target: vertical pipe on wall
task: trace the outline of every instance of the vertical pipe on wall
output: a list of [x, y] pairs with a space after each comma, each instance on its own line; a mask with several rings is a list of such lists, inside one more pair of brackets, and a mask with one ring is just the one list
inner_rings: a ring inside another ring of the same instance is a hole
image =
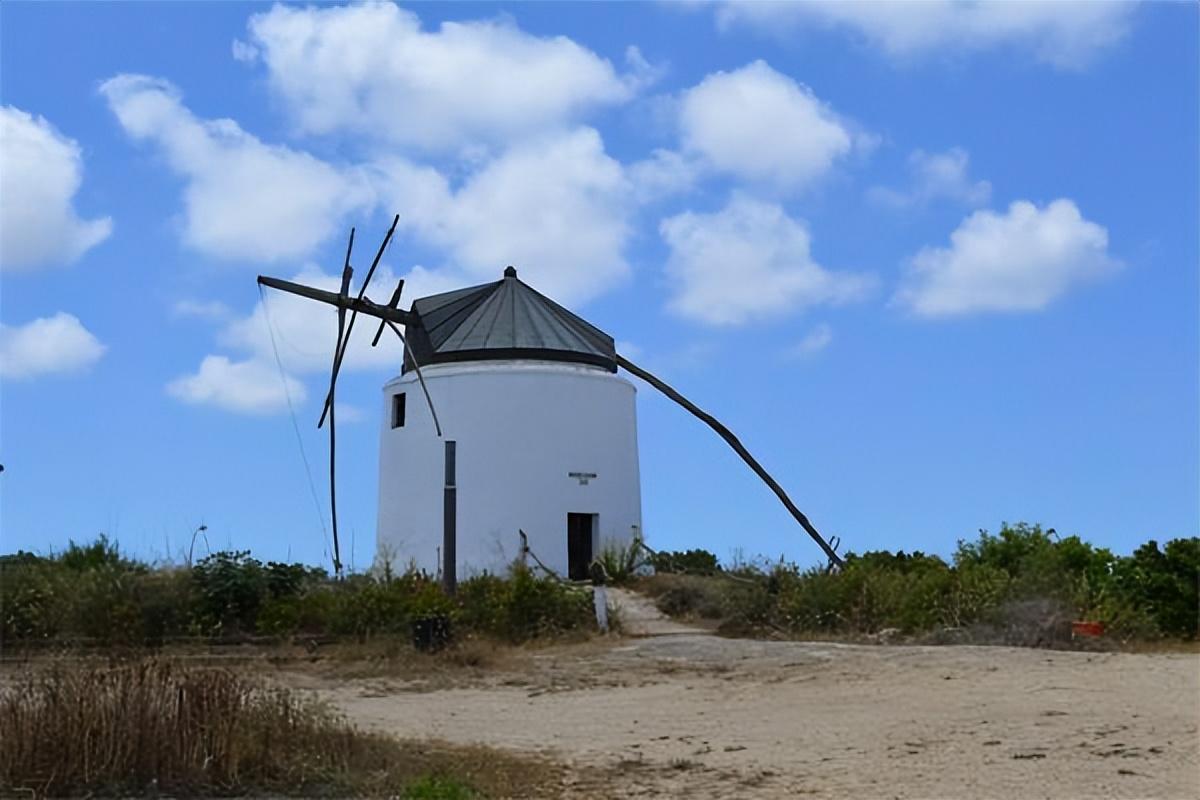
[[445, 480], [443, 514], [443, 542], [442, 553], [443, 559], [442, 572], [444, 585], [448, 593], [454, 594], [456, 587], [456, 441], [445, 441]]

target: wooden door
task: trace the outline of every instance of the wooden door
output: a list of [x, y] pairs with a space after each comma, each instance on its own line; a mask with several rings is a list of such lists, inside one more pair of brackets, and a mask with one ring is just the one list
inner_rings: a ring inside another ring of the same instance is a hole
[[593, 515], [581, 513], [568, 513], [567, 528], [568, 563], [568, 577], [572, 580], [586, 580], [589, 576], [589, 567], [593, 559]]

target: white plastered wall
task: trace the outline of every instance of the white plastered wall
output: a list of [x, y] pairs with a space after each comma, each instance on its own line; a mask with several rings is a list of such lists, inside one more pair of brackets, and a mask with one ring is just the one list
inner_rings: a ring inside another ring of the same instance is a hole
[[[435, 365], [422, 370], [443, 430], [439, 440], [415, 372], [406, 373], [384, 385], [381, 429], [377, 554], [400, 571], [411, 564], [436, 575], [443, 539], [444, 441], [456, 441], [457, 527], [457, 575], [462, 578], [485, 570], [501, 574], [520, 553], [518, 530], [526, 532], [531, 549], [545, 564], [565, 577], [567, 570], [567, 513], [597, 514], [595, 553], [612, 544], [628, 544], [641, 525], [640, 484], [637, 445], [635, 387], [626, 379], [598, 368], [554, 362], [485, 361]], [[406, 393], [404, 426], [392, 428], [392, 396]], [[585, 484], [569, 473], [595, 474]]]

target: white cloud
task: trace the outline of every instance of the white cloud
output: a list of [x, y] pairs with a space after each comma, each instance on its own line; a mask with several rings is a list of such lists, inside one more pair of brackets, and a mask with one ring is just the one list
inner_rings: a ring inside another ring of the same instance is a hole
[[788, 35], [801, 26], [851, 29], [892, 58], [907, 58], [920, 55], [986, 50], [1008, 45], [1028, 49], [1040, 60], [1059, 67], [1074, 68], [1084, 66], [1100, 52], [1122, 39], [1128, 30], [1135, 4], [1128, 2], [966, 2], [959, 0], [923, 0], [919, 2], [875, 1], [808, 0], [804, 2], [719, 2], [716, 13], [719, 28], [742, 25], [774, 35]]
[[80, 148], [76, 141], [61, 134], [46, 120], [11, 106], [2, 106], [0, 110], [0, 269], [11, 272], [72, 263], [111, 234], [112, 223], [109, 217], [91, 220], [80, 219], [72, 203], [82, 181], [83, 165]]
[[[255, 261], [300, 257], [326, 239], [349, 211], [368, 211], [379, 198], [388, 210], [400, 211], [402, 228], [445, 254], [450, 268], [436, 270], [438, 282], [498, 279], [504, 266], [514, 263], [531, 283], [565, 303], [589, 300], [624, 279], [630, 271], [623, 255], [637, 194], [622, 165], [607, 155], [598, 132], [589, 128], [552, 132], [511, 147], [467, 174], [456, 187], [439, 171], [395, 156], [353, 169], [338, 169], [291, 149], [267, 146], [239, 130], [233, 121], [205, 122], [196, 119], [181, 105], [172, 87], [149, 79], [124, 76], [105, 84], [105, 91], [126, 128], [135, 137], [155, 136], [178, 171], [190, 177], [185, 193], [188, 239], [194, 246], [216, 255]], [[433, 271], [417, 271], [429, 281]]]
[[176, 302], [172, 307], [173, 316], [214, 321], [227, 319], [232, 313], [228, 306], [219, 301], [201, 301], [185, 299]]
[[12, 379], [25, 379], [42, 375], [75, 373], [91, 366], [104, 354], [106, 347], [71, 314], [60, 312], [51, 317], [39, 318], [20, 326], [10, 326], [0, 323], [0, 376]]
[[640, 91], [651, 86], [661, 80], [667, 72], [667, 66], [663, 64], [651, 64], [636, 45], [630, 45], [626, 47], [624, 55], [626, 64], [630, 71], [622, 80], [631, 90]]
[[830, 170], [836, 160], [851, 151], [855, 139], [849, 129], [808, 88], [777, 72], [760, 59], [734, 72], [716, 72], [683, 94], [680, 104], [680, 127], [684, 150], [703, 158], [712, 168], [752, 181], [787, 188], [801, 188]]
[[911, 259], [906, 278], [894, 301], [924, 316], [942, 316], [982, 311], [1028, 311], [1042, 309], [1073, 286], [1105, 276], [1119, 268], [1121, 263], [1108, 254], [1108, 232], [1101, 226], [1083, 218], [1074, 202], [1061, 198], [1040, 209], [1029, 201], [1012, 202], [1006, 214], [981, 209], [965, 219], [951, 235], [949, 248], [924, 248]]
[[936, 199], [945, 198], [971, 205], [981, 205], [987, 202], [991, 193], [991, 183], [985, 180], [972, 181], [969, 176], [969, 157], [966, 151], [960, 148], [953, 148], [942, 153], [927, 153], [922, 150], [916, 150], [909, 156], [909, 168], [913, 176], [912, 188], [903, 191], [885, 187], [872, 187], [867, 193], [871, 199], [884, 205], [901, 208], [924, 204]]
[[339, 424], [353, 424], [366, 420], [366, 414], [360, 407], [339, 402], [335, 402], [336, 422]]
[[695, 158], [685, 156], [677, 152], [664, 149], [655, 149], [650, 157], [629, 165], [627, 173], [639, 200], [646, 203], [684, 192], [692, 188], [701, 176], [702, 168]]
[[632, 360], [641, 357], [643, 351], [641, 347], [632, 341], [624, 340], [619, 340], [615, 342], [615, 349], [617, 353], [624, 357]]
[[186, 403], [196, 405], [212, 405], [227, 411], [249, 414], [269, 414], [286, 409], [289, 395], [293, 403], [303, 402], [306, 394], [303, 384], [289, 376], [281, 377], [276, 364], [258, 358], [234, 363], [224, 356], [210, 355], [205, 357], [196, 373], [180, 377], [169, 383], [166, 388], [168, 394]]
[[666, 269], [674, 291], [668, 307], [680, 315], [715, 325], [736, 325], [822, 303], [839, 303], [862, 297], [874, 283], [866, 276], [830, 271], [815, 263], [810, 252], [810, 235], [803, 222], [790, 218], [779, 205], [759, 201], [743, 195], [735, 195], [723, 210], [709, 214], [686, 212], [662, 221], [660, 231], [671, 250]]
[[445, 250], [456, 269], [471, 280], [498, 280], [505, 265], [516, 265], [523, 280], [566, 304], [586, 301], [625, 279], [630, 270], [622, 252], [631, 232], [630, 215], [634, 212], [633, 189], [620, 164], [606, 154], [599, 134], [588, 127], [536, 138], [511, 148], [473, 174], [455, 191], [438, 172], [396, 159], [382, 165], [391, 199], [404, 222], [423, 240]]
[[827, 323], [820, 323], [787, 351], [786, 355], [792, 359], [808, 358], [824, 350], [833, 340], [832, 328]]
[[574, 120], [587, 110], [623, 102], [655, 75], [636, 49], [625, 53], [634, 73], [618, 77], [611, 63], [566, 37], [537, 37], [522, 31], [507, 19], [444, 22], [436, 31], [423, 31], [417, 14], [388, 3], [372, 3], [344, 7], [302, 8], [278, 5], [249, 19], [250, 44], [236, 48], [241, 59], [256, 51], [267, 70], [270, 85], [284, 100], [306, 132], [321, 134], [345, 130], [430, 151], [452, 151], [475, 145], [510, 142]]
[[260, 54], [256, 47], [240, 40], [236, 39], [232, 41], [231, 50], [231, 54], [236, 61], [247, 63], [251, 63], [257, 60]]
[[103, 83], [101, 90], [126, 133], [138, 140], [151, 140], [161, 149], [171, 170], [186, 178], [184, 240], [189, 245], [209, 255], [232, 260], [270, 261], [303, 257], [341, 228], [343, 218], [350, 212], [369, 208], [375, 200], [367, 176], [358, 170], [335, 167], [302, 152], [261, 142], [229, 119], [199, 120], [182, 104], [179, 92], [168, 82], [144, 76], [122, 74]]

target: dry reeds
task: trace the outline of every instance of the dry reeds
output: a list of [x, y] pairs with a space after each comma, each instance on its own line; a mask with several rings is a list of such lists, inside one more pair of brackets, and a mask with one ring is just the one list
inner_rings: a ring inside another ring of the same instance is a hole
[[20, 793], [26, 796], [227, 796], [248, 794], [418, 797], [435, 784], [442, 796], [542, 797], [558, 792], [563, 768], [543, 759], [502, 754], [482, 747], [460, 747], [427, 740], [401, 740], [358, 730], [322, 703], [288, 689], [268, 686], [230, 669], [190, 666], [163, 659], [145, 659], [104, 667], [58, 664], [36, 666], [0, 691], [0, 797]]
[[74, 669], [55, 667], [28, 675], [0, 695], [0, 786], [9, 790], [28, 788], [39, 794], [64, 795], [101, 792], [238, 793], [250, 790], [294, 791], [322, 785], [332, 788], [343, 785], [350, 770], [385, 768], [396, 743], [357, 732], [324, 707], [281, 688], [264, 688], [226, 669], [189, 668], [163, 661], [150, 660], [104, 669]]

